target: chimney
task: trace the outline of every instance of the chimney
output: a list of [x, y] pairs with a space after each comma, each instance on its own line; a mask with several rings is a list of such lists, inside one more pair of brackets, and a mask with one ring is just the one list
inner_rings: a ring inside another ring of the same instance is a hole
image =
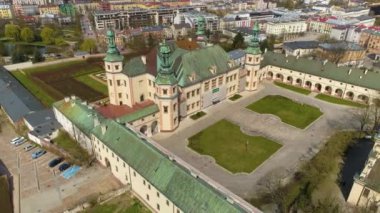
[[70, 97], [65, 97], [64, 100], [65, 103], [68, 103], [70, 101]]
[[368, 71], [368, 70], [367, 68], [364, 72], [364, 75], [366, 75]]
[[323, 65], [326, 65], [328, 61], [327, 59], [323, 61]]
[[94, 120], [94, 127], [98, 127], [96, 126], [100, 125], [100, 122], [98, 117], [95, 113]]
[[140, 57], [142, 58], [141, 59], [144, 64], [146, 64], [146, 56], [144, 55]]
[[348, 74], [349, 76], [351, 74], [352, 70], [353, 69], [349, 69]]

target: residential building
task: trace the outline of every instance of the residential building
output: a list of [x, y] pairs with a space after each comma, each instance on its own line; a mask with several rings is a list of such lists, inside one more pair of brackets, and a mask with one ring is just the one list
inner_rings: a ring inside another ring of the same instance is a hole
[[288, 17], [283, 17], [279, 18], [274, 18], [270, 20], [266, 23], [266, 33], [272, 35], [280, 36], [281, 35], [288, 34], [292, 34], [303, 33], [307, 31], [307, 25], [306, 21], [298, 18]]
[[332, 27], [330, 34], [330, 38], [336, 39], [337, 40], [344, 41], [346, 38], [347, 33], [349, 28], [351, 27], [348, 26], [336, 26]]
[[289, 55], [298, 56], [306, 56], [311, 54], [315, 52], [319, 45], [319, 42], [317, 41], [296, 41], [292, 42], [284, 42], [283, 45], [283, 49], [285, 53], [285, 54]]
[[11, 19], [12, 17], [12, 10], [10, 5], [4, 4], [0, 4], [0, 19]]
[[276, 1], [266, 0], [259, 0], [255, 2], [255, 9], [260, 11], [265, 10], [273, 9], [277, 7], [277, 5]]
[[20, 17], [25, 17], [38, 15], [39, 12], [38, 5], [13, 5], [13, 7], [14, 15]]
[[348, 29], [345, 41], [350, 42], [359, 43], [361, 35], [361, 33], [363, 29], [364, 28], [353, 26], [352, 26]]
[[60, 13], [59, 6], [57, 5], [42, 5], [38, 7], [39, 11], [40, 16], [41, 15], [48, 14], [58, 15]]
[[332, 16], [339, 17], [339, 18], [356, 17], [364, 15], [369, 15], [369, 10], [371, 10], [367, 7], [360, 7], [362, 6], [356, 7], [344, 8], [333, 6], [330, 8], [330, 12]]
[[361, 66], [365, 57], [365, 49], [363, 48], [359, 45], [355, 43], [345, 42], [339, 42], [337, 43], [325, 43], [319, 44], [319, 46], [317, 50], [318, 54], [317, 53], [318, 57], [331, 61], [339, 65], [354, 65]]
[[369, 209], [374, 210], [374, 212], [378, 212], [380, 208], [379, 206], [380, 198], [380, 135], [375, 135], [375, 142], [371, 152], [370, 153], [363, 169], [359, 175], [354, 175], [354, 182], [347, 200], [349, 204], [362, 207]]
[[[251, 39], [253, 35], [252, 28], [244, 27], [240, 27], [238, 28], [226, 29], [222, 31], [223, 35], [225, 35], [229, 37], [234, 38], [239, 32], [244, 38], [245, 42], [249, 42]], [[266, 39], [267, 38], [266, 34], [262, 33], [260, 33], [259, 36], [259, 40], [260, 42]]]
[[259, 20], [259, 25], [260, 29], [265, 30], [266, 25], [265, 27], [266, 20], [274, 17], [273, 13], [270, 11], [239, 11], [241, 12], [230, 13], [223, 17], [220, 21], [220, 29], [224, 30], [225, 29], [229, 29], [243, 27], [247, 27], [251, 28], [253, 27], [255, 22]]
[[168, 28], [166, 29], [168, 30], [166, 38], [172, 38], [176, 40], [182, 37], [186, 37], [188, 34], [192, 29], [191, 25], [187, 23], [183, 23], [181, 24], [174, 24], [172, 25]]
[[54, 4], [59, 5], [57, 4], [61, 3], [61, 1], [55, 0], [12, 0], [14, 6], [15, 5], [43, 5]]
[[219, 30], [219, 17], [213, 14], [195, 11], [190, 11], [192, 12], [177, 13], [174, 19], [173, 23], [176, 24], [188, 24], [193, 28], [195, 29], [197, 26], [197, 20], [199, 16], [200, 16], [204, 17], [206, 24], [206, 29], [210, 30], [211, 31], [215, 31]]
[[378, 27], [375, 27], [363, 30], [360, 37], [359, 44], [364, 47], [370, 52], [377, 53], [379, 53], [380, 49], [380, 28]]

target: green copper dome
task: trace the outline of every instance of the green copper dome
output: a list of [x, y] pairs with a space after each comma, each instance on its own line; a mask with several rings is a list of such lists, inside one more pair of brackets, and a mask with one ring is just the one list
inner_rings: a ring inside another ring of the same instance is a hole
[[124, 60], [124, 58], [120, 53], [116, 46], [115, 41], [115, 35], [113, 30], [108, 30], [106, 34], [108, 43], [108, 48], [106, 54], [106, 58], [105, 56], [104, 61], [111, 62], [119, 62]]
[[159, 85], [172, 85], [177, 84], [177, 80], [174, 75], [174, 73], [172, 67], [172, 62], [170, 59], [171, 52], [172, 52], [169, 45], [164, 40], [159, 46], [157, 65], [158, 69], [158, 73], [156, 79], [155, 78], [155, 83]]
[[258, 55], [256, 54], [261, 54], [261, 52], [259, 42], [259, 34], [260, 30], [259, 27], [258, 22], [255, 22], [253, 29], [253, 34], [251, 39], [246, 50], [245, 49], [246, 53], [251, 54]]
[[206, 27], [205, 22], [206, 22], [204, 17], [202, 16], [198, 16], [197, 21], [197, 29], [196, 34], [197, 36], [201, 36], [205, 35], [205, 29]]

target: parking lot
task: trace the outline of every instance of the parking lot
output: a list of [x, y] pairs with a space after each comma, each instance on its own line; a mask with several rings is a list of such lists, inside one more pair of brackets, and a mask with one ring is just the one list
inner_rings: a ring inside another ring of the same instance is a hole
[[48, 152], [37, 159], [32, 159], [31, 154], [39, 149], [39, 146], [27, 152], [24, 149], [28, 142], [16, 147], [9, 142], [17, 135], [12, 127], [9, 123], [2, 122], [2, 131], [0, 134], [0, 157], [12, 175], [13, 176], [14, 188], [13, 192], [15, 212], [60, 212], [75, 205], [79, 202], [84, 202], [86, 198], [113, 190], [119, 188], [120, 184], [112, 175], [110, 171], [98, 165], [95, 165], [89, 168], [81, 168], [77, 175], [67, 181], [61, 176], [57, 165], [53, 169], [48, 166], [49, 162], [58, 156]]

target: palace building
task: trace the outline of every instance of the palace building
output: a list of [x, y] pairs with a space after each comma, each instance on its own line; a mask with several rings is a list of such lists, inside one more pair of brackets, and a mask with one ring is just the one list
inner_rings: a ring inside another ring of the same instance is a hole
[[264, 80], [275, 80], [280, 81], [337, 97], [368, 103], [379, 96], [380, 84], [380, 74], [375, 71], [339, 66], [326, 60], [322, 61], [313, 60], [270, 52], [261, 53], [258, 40], [259, 28], [257, 22], [253, 29], [253, 35], [245, 52], [243, 63], [237, 63], [220, 46], [208, 44], [205, 34], [205, 20], [202, 16], [197, 21], [196, 42], [191, 42], [187, 45], [173, 42], [163, 42], [148, 54], [125, 61], [123, 56], [119, 52], [115, 43], [115, 36], [112, 30], [107, 32], [108, 50], [104, 59], [110, 103], [97, 109], [103, 116], [117, 120], [122, 123], [127, 123], [146, 135], [150, 136], [158, 132], [168, 132], [173, 131], [179, 126], [181, 121], [189, 116], [215, 104], [237, 93], [256, 90], [260, 82]]

